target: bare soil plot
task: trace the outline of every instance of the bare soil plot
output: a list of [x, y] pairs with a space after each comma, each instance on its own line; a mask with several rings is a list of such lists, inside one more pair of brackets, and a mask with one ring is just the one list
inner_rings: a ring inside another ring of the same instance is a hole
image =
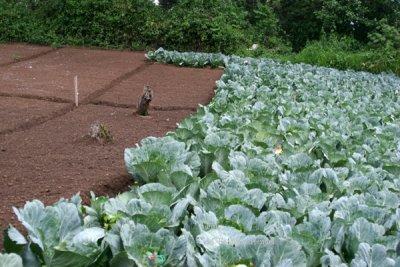
[[44, 46], [38, 46], [23, 44], [0, 44], [0, 66], [4, 66], [13, 63], [42, 55], [48, 52], [53, 50], [53, 48]]
[[51, 102], [39, 100], [22, 98], [14, 97], [0, 97], [0, 133], [12, 131], [24, 125], [35, 124], [38, 120], [44, 119], [67, 106], [69, 104]]
[[144, 54], [140, 52], [127, 52], [83, 49], [77, 48], [63, 48], [37, 58], [10, 65], [2, 68], [0, 72], [0, 93], [6, 94], [28, 96], [35, 96], [45, 98], [68, 101], [73, 101], [74, 97], [74, 89], [73, 80], [75, 75], [78, 75], [80, 99], [84, 99], [96, 91], [110, 86], [114, 80], [123, 75], [133, 75], [140, 66], [145, 64]]
[[[222, 74], [222, 70], [203, 69], [183, 68], [179, 68], [179, 72], [175, 66], [157, 64], [153, 64], [141, 72], [140, 75], [136, 75], [126, 80], [112, 90], [97, 98], [94, 102], [112, 105], [129, 106], [136, 106], [138, 97], [143, 93], [143, 85], [146, 84], [152, 88], [155, 96], [152, 106], [158, 109], [170, 109], [183, 108], [196, 109], [199, 104], [206, 104], [213, 98], [213, 90], [210, 90], [210, 85], [213, 89], [216, 80], [218, 80]], [[206, 88], [203, 83], [209, 84]], [[202, 81], [200, 84], [198, 81]]]

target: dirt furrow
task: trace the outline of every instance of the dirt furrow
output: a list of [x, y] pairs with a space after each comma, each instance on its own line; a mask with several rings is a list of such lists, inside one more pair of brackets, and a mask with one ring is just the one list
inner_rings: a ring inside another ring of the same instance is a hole
[[[136, 109], [138, 105], [134, 104], [131, 104], [117, 103], [109, 101], [103, 101], [99, 100], [97, 101], [92, 101], [91, 104], [101, 106], [106, 106], [119, 108]], [[192, 107], [182, 106], [168, 106], [150, 105], [149, 110], [162, 111], [177, 111], [181, 110], [196, 111], [197, 109]]]
[[28, 56], [20, 58], [16, 58], [11, 62], [0, 63], [0, 67], [5, 67], [22, 62], [32, 60], [56, 51], [61, 48], [53, 48], [53, 49], [41, 52]]

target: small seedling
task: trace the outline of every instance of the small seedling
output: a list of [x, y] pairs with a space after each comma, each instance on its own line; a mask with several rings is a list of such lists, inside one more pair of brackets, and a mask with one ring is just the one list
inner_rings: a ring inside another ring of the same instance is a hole
[[89, 136], [94, 139], [102, 143], [108, 143], [113, 142], [113, 137], [110, 131], [106, 125], [97, 121], [91, 125], [90, 128]]
[[13, 61], [19, 61], [21, 58], [21, 56], [17, 54], [12, 54], [12, 57]]
[[148, 114], [149, 105], [153, 98], [153, 93], [152, 89], [148, 86], [146, 85], [144, 88], [143, 95], [139, 97], [137, 107], [137, 113], [142, 116], [147, 116]]

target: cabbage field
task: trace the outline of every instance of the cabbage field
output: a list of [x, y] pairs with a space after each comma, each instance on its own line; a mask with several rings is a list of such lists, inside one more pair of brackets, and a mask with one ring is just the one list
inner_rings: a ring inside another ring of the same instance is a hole
[[13, 262], [16, 266], [42, 266], [317, 266], [367, 266], [371, 267], [400, 266], [400, 78], [387, 74], [376, 75], [362, 72], [344, 71], [301, 64], [279, 63], [271, 60], [231, 57], [220, 54], [180, 53], [160, 49], [147, 55], [149, 59], [184, 66], [225, 66], [225, 72], [217, 84], [216, 96], [208, 106], [200, 107], [196, 114], [184, 120], [175, 131], [162, 138], [147, 137], [137, 147], [125, 149], [126, 167], [137, 183], [131, 190], [115, 197], [92, 196], [90, 207], [83, 205], [79, 196], [46, 207], [37, 199], [14, 211], [27, 231], [26, 237], [12, 226], [7, 230], [4, 246], [7, 253], [0, 256], [0, 261]]

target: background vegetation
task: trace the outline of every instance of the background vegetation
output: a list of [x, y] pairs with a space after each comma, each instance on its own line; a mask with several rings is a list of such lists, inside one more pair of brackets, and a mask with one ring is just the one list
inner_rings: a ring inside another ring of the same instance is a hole
[[[148, 49], [161, 46], [168, 49], [215, 52], [253, 56], [264, 56], [296, 62], [303, 62], [345, 69], [349, 68], [374, 72], [391, 71], [400, 75], [400, 0], [304, 0], [300, 1], [290, 0], [162, 0], [159, 7], [149, 0], [0, 0], [0, 42], [18, 41], [41, 44], [98, 46], [108, 48]], [[254, 43], [259, 45], [256, 49], [249, 49]]]

